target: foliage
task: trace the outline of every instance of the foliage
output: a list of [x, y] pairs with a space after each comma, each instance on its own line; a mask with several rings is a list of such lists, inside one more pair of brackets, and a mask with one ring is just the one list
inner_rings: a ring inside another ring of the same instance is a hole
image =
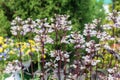
[[115, 0], [114, 4], [115, 8], [114, 9], [118, 11], [120, 11], [120, 0]]
[[10, 22], [8, 21], [6, 16], [4, 15], [4, 11], [2, 10], [0, 10], [0, 35], [3, 36], [3, 35], [6, 36], [8, 34], [10, 34], [9, 30], [10, 26], [9, 28], [10, 25]]
[[120, 11], [120, 0], [113, 0], [113, 2], [114, 3], [110, 4], [110, 8], [109, 8], [111, 12], [114, 8], [114, 10]]
[[[73, 23], [72, 24], [74, 25], [74, 29], [79, 30], [83, 30], [84, 27], [83, 27], [85, 23], [87, 23], [91, 21], [92, 19], [99, 18], [103, 19], [104, 17], [104, 11], [102, 6], [103, 2], [96, 2], [96, 0], [85, 0], [87, 1], [81, 0], [55, 0], [57, 1], [51, 0], [2, 0], [1, 2], [0, 0], [1, 7], [0, 5], [0, 10], [2, 10], [2, 14], [1, 12], [0, 14], [5, 16], [0, 16], [4, 19], [6, 19], [6, 20], [1, 26], [0, 24], [1, 28], [4, 23], [4, 28], [8, 30], [9, 30], [10, 26], [10, 23], [6, 23], [9, 22], [14, 18], [17, 16], [21, 17], [23, 19], [27, 19], [29, 17], [33, 19], [46, 18], [46, 17], [48, 18], [53, 17], [55, 13], [58, 14], [65, 14], [70, 15], [70, 21], [71, 19]], [[0, 33], [4, 32], [4, 29], [0, 29], [3, 31]], [[10, 35], [10, 33], [7, 34]]]
[[[120, 56], [119, 52], [120, 52], [119, 48], [116, 48], [115, 44], [120, 46], [119, 41], [119, 36], [116, 34], [118, 29], [119, 31], [120, 29], [120, 16], [119, 12], [115, 11], [111, 12], [113, 13], [108, 14], [107, 18], [106, 18], [109, 23], [100, 25], [101, 20], [97, 19], [93, 20], [92, 23], [85, 24], [85, 28], [83, 30], [81, 34], [80, 31], [78, 31], [72, 30], [71, 21], [68, 20], [69, 16], [65, 15], [60, 15], [56, 14], [50, 21], [47, 19], [39, 19], [33, 20], [30, 18], [24, 20], [19, 17], [16, 17], [11, 23], [11, 32], [13, 36], [17, 39], [14, 40], [10, 38], [6, 38], [0, 37], [0, 46], [1, 44], [0, 51], [0, 64], [4, 64], [3, 68], [5, 68], [5, 70], [3, 69], [1, 73], [11, 74], [9, 75], [11, 76], [5, 79], [10, 79], [17, 78], [17, 80], [23, 79], [41, 79], [45, 80], [50, 79], [62, 80], [66, 79], [81, 80], [81, 77], [83, 80], [88, 79], [99, 79], [108, 80], [112, 78], [113, 80], [116, 79], [116, 80], [120, 78], [119, 74], [120, 72], [119, 61], [120, 63]], [[29, 34], [32, 33], [33, 35], [32, 37], [27, 39], [26, 41], [21, 39], [26, 35]], [[1, 77], [5, 76], [6, 75], [2, 75]]]

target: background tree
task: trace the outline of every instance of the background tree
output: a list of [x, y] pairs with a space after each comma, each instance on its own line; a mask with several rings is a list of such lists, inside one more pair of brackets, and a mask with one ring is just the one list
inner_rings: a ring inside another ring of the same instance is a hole
[[110, 4], [109, 10], [112, 11], [114, 9], [118, 11], [120, 11], [120, 0], [112, 0], [112, 4]]
[[114, 0], [115, 2], [114, 1], [115, 10], [120, 11], [120, 0]]
[[[10, 26], [9, 22], [15, 18], [16, 16], [20, 16], [21, 18], [25, 19], [29, 17], [33, 19], [42, 18], [46, 18], [46, 17], [50, 18], [51, 17], [55, 15], [53, 14], [66, 14], [70, 15], [70, 19], [72, 20], [72, 23], [74, 27], [74, 29], [79, 30], [83, 30], [84, 27], [83, 27], [85, 23], [87, 23], [91, 21], [96, 18], [100, 18], [103, 19], [104, 17], [104, 11], [102, 6], [103, 4], [103, 2], [98, 2], [95, 0], [1, 0], [0, 2], [1, 6], [0, 4], [0, 11], [1, 9], [2, 13], [0, 13], [0, 15], [5, 15], [0, 18], [4, 20], [2, 24], [0, 24], [0, 27], [4, 28], [0, 31], [0, 33], [3, 33], [4, 31], [4, 29], [8, 31], [5, 32], [9, 32], [9, 28]], [[6, 33], [9, 35], [10, 35], [10, 33]], [[1, 23], [1, 19], [0, 21]], [[6, 24], [8, 25], [5, 25]]]

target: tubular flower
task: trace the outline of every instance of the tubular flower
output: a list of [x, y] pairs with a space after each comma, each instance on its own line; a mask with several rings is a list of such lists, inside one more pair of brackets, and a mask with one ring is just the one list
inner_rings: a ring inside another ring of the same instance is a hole
[[3, 44], [2, 46], [5, 50], [8, 46], [7, 44]]
[[2, 53], [3, 52], [3, 48], [1, 46], [0, 48], [0, 53]]
[[28, 41], [30, 44], [31, 45], [35, 45], [35, 42], [32, 40], [28, 40]]
[[31, 51], [34, 52], [36, 51], [35, 48], [31, 48]]
[[10, 49], [9, 54], [15, 54], [15, 53], [12, 49], [11, 51]]

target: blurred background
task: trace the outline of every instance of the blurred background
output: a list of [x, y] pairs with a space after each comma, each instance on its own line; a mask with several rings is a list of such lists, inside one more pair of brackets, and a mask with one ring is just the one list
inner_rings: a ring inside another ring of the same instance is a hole
[[65, 14], [70, 15], [70, 18], [68, 19], [72, 20], [72, 24], [74, 29], [77, 30], [83, 30], [84, 26], [85, 23], [89, 23], [90, 22], [94, 19], [101, 19], [102, 21], [101, 23], [105, 22], [104, 21], [105, 16], [108, 15], [105, 13], [108, 13], [112, 11], [114, 9], [118, 11], [120, 10], [120, 0], [0, 0], [0, 36], [11, 36], [10, 29], [10, 22], [17, 16], [21, 17], [22, 19], [31, 18], [33, 19], [50, 18], [54, 16], [54, 14]]

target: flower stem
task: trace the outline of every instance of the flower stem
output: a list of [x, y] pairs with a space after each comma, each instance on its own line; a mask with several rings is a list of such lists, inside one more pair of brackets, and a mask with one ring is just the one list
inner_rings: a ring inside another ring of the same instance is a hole
[[[31, 67], [32, 79], [34, 75], [33, 68], [32, 57], [32, 55], [33, 54], [29, 54], [30, 55], [31, 63]], [[30, 43], [30, 47], [31, 53], [32, 53], [32, 45]]]
[[22, 80], [24, 80], [24, 74], [22, 61], [22, 54], [21, 49], [21, 45], [19, 44], [20, 55], [20, 59], [21, 71], [21, 76]]
[[60, 60], [58, 62], [58, 80], [61, 80], [61, 74], [60, 76], [61, 72], [60, 74], [61, 66], [61, 56], [60, 51], [58, 51], [60, 58]]
[[45, 74], [44, 67], [45, 63], [44, 56], [44, 43], [41, 39], [42, 49], [42, 70], [43, 76], [42, 74], [43, 80], [45, 80], [44, 77], [44, 72]]

